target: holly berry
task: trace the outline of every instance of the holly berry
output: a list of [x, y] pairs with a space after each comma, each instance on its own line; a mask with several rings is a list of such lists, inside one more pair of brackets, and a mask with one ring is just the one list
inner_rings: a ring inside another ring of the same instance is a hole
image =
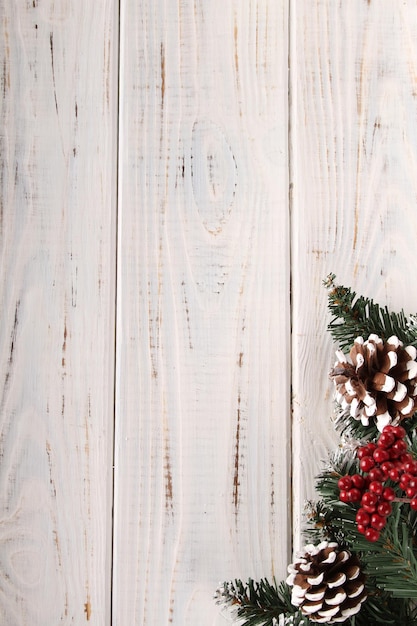
[[399, 457], [405, 453], [407, 449], [407, 445], [405, 441], [401, 439], [399, 439], [391, 446], [390, 450], [390, 454], [391, 458], [397, 458]]
[[383, 463], [384, 461], [388, 461], [391, 458], [388, 450], [380, 448], [377, 448], [373, 453], [373, 459], [378, 463]]
[[390, 502], [394, 500], [396, 496], [395, 491], [390, 487], [385, 487], [383, 491], [382, 496], [385, 501]]
[[379, 504], [378, 503], [377, 510], [378, 514], [384, 517], [388, 517], [391, 513], [392, 512], [392, 508], [391, 504], [387, 501], [382, 500]]
[[408, 498], [412, 498], [417, 495], [417, 491], [415, 488], [411, 487], [407, 487], [405, 491], [406, 494]]
[[342, 502], [346, 503], [350, 502], [350, 498], [349, 491], [347, 490], [341, 490], [339, 496], [339, 500]]
[[370, 456], [366, 456], [360, 459], [360, 469], [365, 472], [369, 472], [375, 465], [375, 463], [374, 459]]
[[383, 491], [384, 488], [382, 483], [379, 481], [374, 480], [374, 481], [371, 482], [369, 486], [369, 490], [379, 496], [382, 495]]
[[394, 463], [391, 461], [384, 461], [381, 465], [381, 470], [383, 474], [384, 478], [386, 478], [389, 476], [389, 472], [393, 469], [395, 469]]
[[371, 520], [371, 527], [377, 530], [380, 531], [385, 527], [386, 523], [386, 518], [376, 513], [372, 515]]
[[357, 488], [353, 488], [348, 491], [349, 499], [350, 502], [361, 502], [362, 492], [360, 489]]
[[365, 532], [365, 536], [367, 540], [371, 542], [375, 542], [379, 539], [380, 533], [377, 529], [371, 527], [367, 527]]
[[382, 482], [384, 479], [384, 473], [381, 468], [377, 467], [373, 467], [369, 472], [368, 475], [370, 481], [378, 481]]
[[340, 490], [349, 490], [352, 484], [352, 479], [350, 475], [345, 475], [338, 480], [338, 486]]
[[415, 511], [417, 511], [417, 497], [413, 497], [411, 500], [410, 504], [410, 508]]
[[371, 521], [371, 517], [368, 512], [364, 511], [366, 510], [362, 508], [360, 508], [357, 513], [356, 516], [356, 520], [357, 524], [361, 524], [366, 527], [367, 526], [369, 526]]
[[388, 477], [393, 481], [397, 483], [400, 477], [400, 474], [398, 469], [394, 467], [395, 468], [390, 469], [388, 473]]
[[407, 472], [407, 473], [402, 474], [402, 475], [399, 482], [401, 488], [404, 490], [406, 489], [408, 485], [412, 478], [412, 474], [411, 474]]
[[405, 429], [401, 426], [397, 425], [399, 426], [396, 426], [392, 427], [392, 431], [391, 431], [397, 439], [404, 439], [406, 435], [406, 433]]
[[365, 485], [365, 479], [359, 474], [355, 474], [351, 476], [351, 480], [354, 487], [359, 489], [363, 489]]
[[393, 432], [390, 432], [385, 429], [384, 430], [381, 434], [378, 441], [378, 447], [383, 449], [388, 448], [395, 442], [396, 438]]
[[370, 513], [374, 513], [376, 509], [376, 506], [378, 502], [378, 496], [375, 494], [368, 491], [363, 494], [361, 501], [362, 508], [367, 512]]
[[[340, 501], [349, 504], [360, 503], [355, 519], [358, 532], [364, 534], [367, 540], [374, 542], [378, 540], [388, 517], [392, 512], [391, 502], [397, 498], [398, 488], [404, 492], [408, 500], [411, 509], [417, 511], [417, 460], [409, 450], [405, 440], [406, 432], [403, 427], [388, 425], [380, 435], [377, 442], [369, 442], [358, 449], [356, 453], [361, 473], [343, 476], [338, 481]], [[397, 492], [393, 488], [388, 481], [395, 483]]]

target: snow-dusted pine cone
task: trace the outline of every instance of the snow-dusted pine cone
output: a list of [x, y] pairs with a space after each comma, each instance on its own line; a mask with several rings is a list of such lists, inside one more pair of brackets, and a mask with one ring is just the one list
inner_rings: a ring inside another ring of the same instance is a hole
[[366, 600], [365, 576], [362, 572], [358, 558], [347, 550], [342, 550], [337, 543], [324, 541], [316, 546], [310, 544], [297, 554], [297, 560], [292, 564], [288, 566], [289, 575], [286, 583], [292, 587], [292, 593], [291, 602], [301, 610], [302, 614], [307, 616], [311, 621], [319, 623], [340, 623], [345, 621], [351, 616], [359, 612], [361, 605]]
[[344, 409], [349, 409], [351, 416], [367, 427], [370, 418], [374, 418], [380, 431], [388, 424], [410, 417], [415, 412], [415, 397], [417, 393], [417, 350], [412, 346], [403, 347], [402, 343], [396, 336], [392, 336], [385, 342], [373, 333], [365, 342], [362, 337], [356, 338], [348, 356], [340, 350], [336, 352], [337, 360], [330, 374], [336, 386], [336, 399]]

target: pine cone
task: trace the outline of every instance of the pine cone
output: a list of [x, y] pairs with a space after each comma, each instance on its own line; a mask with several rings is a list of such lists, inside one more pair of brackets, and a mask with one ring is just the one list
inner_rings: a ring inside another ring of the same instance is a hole
[[336, 386], [336, 398], [343, 409], [349, 409], [351, 416], [368, 426], [370, 417], [374, 418], [380, 431], [391, 422], [397, 423], [413, 414], [415, 410], [415, 397], [417, 393], [417, 351], [412, 345], [404, 348], [401, 341], [395, 336], [390, 337], [385, 344], [377, 335], [371, 334], [366, 342], [360, 336], [355, 341], [349, 355], [345, 355], [341, 350], [336, 352], [337, 360], [330, 374]]
[[292, 604], [298, 607], [304, 615], [314, 622], [331, 624], [344, 622], [351, 616], [359, 612], [361, 605], [366, 599], [366, 593], [364, 584], [365, 576], [361, 571], [359, 560], [347, 550], [341, 549], [337, 543], [324, 541], [316, 546], [310, 544], [304, 547], [303, 551], [297, 554], [297, 560], [292, 564], [288, 566], [289, 575], [286, 582], [293, 587], [291, 600]]

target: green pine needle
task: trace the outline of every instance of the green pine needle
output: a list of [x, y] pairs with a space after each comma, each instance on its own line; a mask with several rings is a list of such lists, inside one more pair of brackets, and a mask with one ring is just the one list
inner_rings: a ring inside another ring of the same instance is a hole
[[[340, 408], [334, 422], [344, 444], [330, 458], [326, 467], [316, 480], [317, 501], [308, 504], [307, 513], [308, 523], [304, 534], [307, 540], [315, 544], [325, 540], [336, 541], [359, 557], [366, 576], [367, 600], [362, 604], [360, 612], [344, 622], [345, 626], [375, 626], [388, 625], [417, 626], [417, 512], [412, 510], [408, 502], [392, 502], [393, 510], [377, 542], [370, 542], [358, 532], [355, 517], [360, 504], [340, 502], [339, 497], [338, 479], [346, 474], [361, 473], [354, 448], [380, 435], [375, 425], [365, 427]], [[406, 317], [403, 311], [394, 313], [366, 298], [357, 296], [351, 289], [335, 284], [335, 274], [331, 274], [324, 283], [329, 290], [329, 308], [332, 318], [327, 328], [340, 349], [348, 352], [357, 336], [367, 339], [370, 334], [376, 334], [384, 340], [395, 334], [405, 345], [417, 345], [417, 315]], [[279, 584], [263, 579], [258, 582], [251, 579], [246, 583], [238, 580], [224, 583], [216, 592], [217, 603], [230, 608], [241, 626], [308, 626], [314, 623], [302, 615], [299, 609], [291, 604], [291, 589], [284, 580]], [[417, 411], [413, 417], [403, 421], [412, 455], [417, 459]], [[399, 497], [404, 495], [393, 482]]]
[[413, 316], [408, 319], [402, 311], [398, 313], [390, 312], [387, 307], [382, 307], [369, 298], [357, 297], [356, 293], [349, 288], [335, 284], [335, 275], [331, 273], [323, 284], [329, 289], [328, 302], [329, 309], [332, 315], [328, 328], [334, 340], [342, 350], [350, 348], [356, 337], [361, 336], [367, 339], [370, 334], [376, 334], [385, 340], [394, 334], [406, 345], [417, 345], [417, 316]]
[[244, 620], [240, 626], [281, 626], [281, 624], [292, 624], [296, 626], [308, 626], [309, 622], [291, 603], [291, 590], [286, 583], [282, 582], [278, 586], [275, 580], [271, 583], [266, 579], [261, 579], [258, 583], [250, 578], [247, 583], [237, 580], [225, 583], [217, 590], [216, 597], [217, 603], [226, 606], [231, 607], [235, 614], [236, 619]]

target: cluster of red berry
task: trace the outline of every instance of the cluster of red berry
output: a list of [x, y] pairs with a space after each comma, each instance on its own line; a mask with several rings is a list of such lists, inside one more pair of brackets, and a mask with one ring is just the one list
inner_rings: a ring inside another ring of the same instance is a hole
[[[338, 484], [340, 492], [339, 499], [346, 503], [361, 503], [356, 515], [357, 528], [368, 540], [373, 542], [378, 540], [381, 530], [385, 527], [387, 518], [392, 510], [391, 501], [407, 501], [413, 510], [417, 510], [417, 461], [410, 453], [405, 439], [406, 433], [404, 427], [387, 425], [383, 430], [376, 443], [369, 443], [357, 449], [357, 456], [362, 474], [345, 475], [339, 479]], [[398, 497], [393, 487], [389, 486], [389, 481], [404, 492], [406, 497]]]

